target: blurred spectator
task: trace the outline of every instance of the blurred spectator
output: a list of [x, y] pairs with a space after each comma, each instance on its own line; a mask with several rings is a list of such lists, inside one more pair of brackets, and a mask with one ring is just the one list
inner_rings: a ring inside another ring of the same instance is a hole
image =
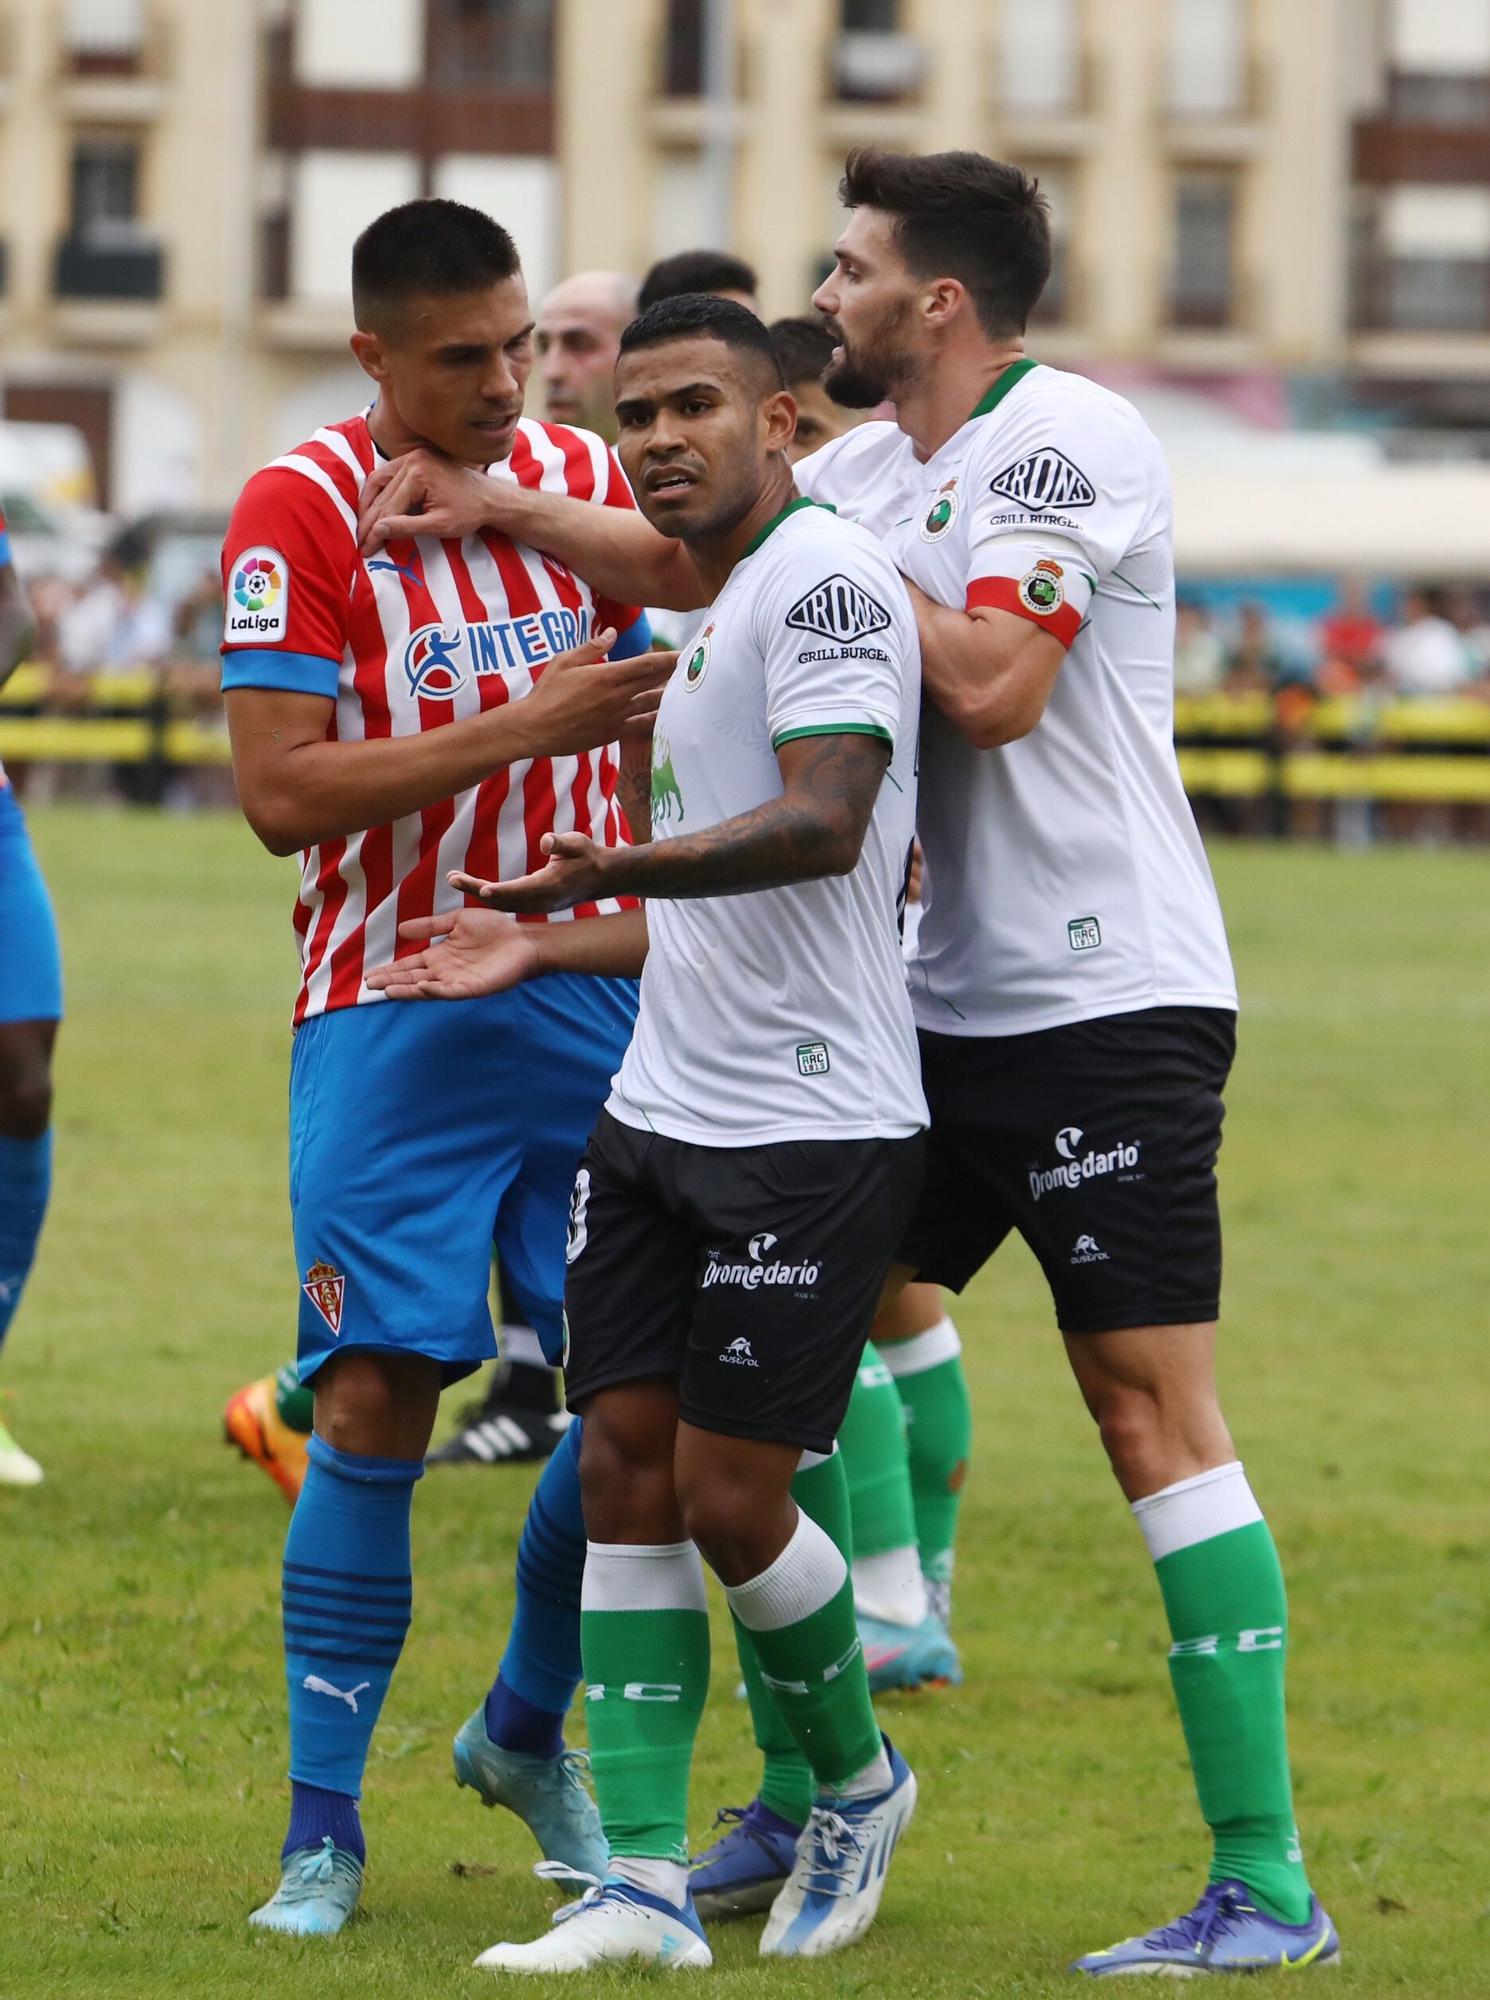
[[1177, 696], [1201, 697], [1219, 692], [1225, 680], [1227, 667], [1225, 650], [1214, 620], [1205, 605], [1181, 598], [1176, 609], [1174, 668], [1174, 685]]
[[1328, 694], [1344, 694], [1356, 691], [1376, 677], [1384, 628], [1371, 609], [1366, 581], [1357, 575], [1344, 578], [1336, 607], [1321, 620], [1318, 630], [1320, 688]]
[[737, 302], [759, 316], [757, 273], [748, 263], [732, 254], [707, 249], [681, 252], [654, 263], [643, 279], [639, 296], [639, 309], [643, 311], [664, 298], [693, 293], [705, 293]]
[[1483, 594], [1462, 586], [1451, 594], [1447, 610], [1447, 616], [1459, 635], [1466, 659], [1466, 675], [1472, 682], [1479, 683], [1490, 680], [1490, 619]]
[[127, 566], [116, 551], [107, 552], [75, 601], [62, 612], [58, 625], [60, 664], [71, 674], [82, 676], [127, 672], [161, 663], [169, 650], [172, 636], [169, 615], [164, 606], [147, 594], [141, 571]]
[[1240, 607], [1237, 627], [1226, 657], [1224, 687], [1229, 694], [1271, 693], [1285, 677], [1285, 663], [1277, 646], [1265, 606], [1256, 602], [1247, 602]]
[[1470, 678], [1468, 655], [1462, 635], [1444, 614], [1438, 593], [1414, 588], [1404, 595], [1400, 625], [1386, 633], [1382, 642], [1382, 659], [1387, 679], [1394, 690], [1403, 695], [1446, 695], [1461, 689]]

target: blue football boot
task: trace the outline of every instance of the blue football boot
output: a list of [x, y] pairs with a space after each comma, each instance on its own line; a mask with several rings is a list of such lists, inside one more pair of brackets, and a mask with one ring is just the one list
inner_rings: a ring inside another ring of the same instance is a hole
[[294, 1850], [284, 1861], [281, 1882], [272, 1899], [249, 1915], [250, 1924], [284, 1934], [302, 1936], [333, 1935], [340, 1931], [357, 1906], [363, 1878], [363, 1865], [352, 1854], [336, 1848], [329, 1834], [319, 1846]]
[[800, 1829], [755, 1799], [748, 1808], [725, 1807], [716, 1814], [716, 1825], [728, 1829], [693, 1861], [689, 1884], [698, 1917], [706, 1921], [749, 1915], [768, 1909], [793, 1871]]
[[487, 1807], [504, 1806], [526, 1823], [547, 1860], [562, 1863], [578, 1874], [599, 1880], [605, 1876], [609, 1852], [596, 1805], [582, 1779], [589, 1761], [583, 1752], [566, 1751], [556, 1758], [503, 1749], [489, 1740], [483, 1705], [464, 1723], [453, 1741], [453, 1762], [458, 1785], [474, 1789]]
[[887, 1622], [861, 1611], [856, 1618], [872, 1693], [916, 1689], [926, 1686], [959, 1685], [963, 1678], [958, 1651], [941, 1620], [932, 1612], [914, 1627]]
[[1193, 1910], [1167, 1925], [1076, 1960], [1070, 1970], [1096, 1976], [1155, 1974], [1180, 1977], [1216, 1973], [1239, 1973], [1336, 1965], [1340, 1962], [1340, 1940], [1333, 1924], [1315, 1897], [1305, 1923], [1290, 1926], [1259, 1911], [1244, 1883], [1237, 1878], [1210, 1883]]

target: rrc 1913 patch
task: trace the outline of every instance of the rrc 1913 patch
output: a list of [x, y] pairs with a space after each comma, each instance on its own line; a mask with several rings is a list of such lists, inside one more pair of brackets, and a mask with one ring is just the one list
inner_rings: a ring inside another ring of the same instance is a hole
[[890, 614], [873, 596], [845, 575], [834, 573], [802, 596], [791, 608], [786, 617], [787, 626], [842, 644], [850, 644], [887, 629], [891, 623]]

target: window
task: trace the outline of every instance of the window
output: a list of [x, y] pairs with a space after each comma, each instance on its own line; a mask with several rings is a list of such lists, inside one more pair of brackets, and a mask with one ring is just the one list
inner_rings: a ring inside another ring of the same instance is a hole
[[1039, 187], [1049, 206], [1052, 244], [1052, 267], [1050, 276], [1032, 317], [1034, 327], [1062, 325], [1071, 318], [1075, 307], [1070, 254], [1071, 215], [1074, 187], [1070, 169], [1060, 164], [1048, 165], [1028, 161], [1025, 169], [1039, 182]]
[[1401, 330], [1432, 332], [1484, 332], [1490, 325], [1490, 188], [1404, 183], [1383, 194], [1372, 231], [1364, 237], [1357, 269], [1362, 292], [1359, 315], [1365, 323]]
[[1168, 106], [1173, 115], [1194, 118], [1231, 115], [1244, 109], [1246, 92], [1245, 0], [1171, 0], [1168, 58]]
[[297, 0], [293, 18], [293, 49], [296, 81], [315, 88], [370, 90], [410, 89], [420, 82], [424, 66], [424, 9], [421, 0]]
[[1175, 190], [1174, 233], [1174, 266], [1171, 280], [1170, 315], [1174, 326], [1192, 328], [1222, 328], [1232, 323], [1235, 308], [1234, 241], [1236, 222], [1236, 181], [1231, 175], [1189, 173], [1180, 175]]
[[704, 0], [668, 0], [663, 58], [664, 91], [670, 97], [698, 98], [703, 91]]
[[131, 57], [138, 55], [144, 40], [145, 24], [143, 0], [66, 0], [64, 20], [64, 39], [69, 52], [76, 56]]
[[1030, 114], [1059, 114], [1076, 109], [1080, 99], [1080, 24], [1078, 0], [1003, 0], [999, 18], [998, 73], [1001, 102], [1008, 111]]
[[98, 242], [135, 235], [138, 219], [139, 152], [137, 145], [127, 139], [85, 138], [74, 143], [70, 174], [70, 203], [71, 235]]
[[554, 67], [553, 7], [550, 0], [432, 0], [430, 15], [431, 76], [438, 84], [493, 85], [511, 90], [551, 91]]
[[1490, 0], [1392, 0], [1390, 11], [1390, 49], [1394, 68], [1410, 71], [1462, 74], [1490, 69]]
[[889, 33], [900, 29], [900, 0], [840, 0], [840, 28], [845, 32]]

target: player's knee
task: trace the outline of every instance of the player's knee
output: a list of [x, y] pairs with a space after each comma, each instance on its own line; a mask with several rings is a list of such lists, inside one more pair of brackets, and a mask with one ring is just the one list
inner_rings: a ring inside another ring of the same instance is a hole
[[0, 1135], [17, 1140], [33, 1140], [42, 1136], [49, 1127], [52, 1109], [52, 1090], [49, 1067], [44, 1060], [7, 1063], [0, 1071]]
[[1161, 1452], [1164, 1426], [1159, 1400], [1149, 1390], [1111, 1383], [1088, 1394], [1088, 1402], [1107, 1455], [1120, 1480], [1148, 1464]]
[[433, 1362], [420, 1365], [420, 1358], [371, 1353], [344, 1353], [328, 1362], [315, 1380], [316, 1432], [332, 1448], [348, 1455], [416, 1459], [422, 1456], [431, 1430], [439, 1386], [438, 1370]]
[[742, 1583], [762, 1573], [779, 1552], [781, 1537], [776, 1506], [754, 1487], [722, 1473], [693, 1478], [679, 1489], [679, 1503], [685, 1534], [695, 1542], [708, 1565], [727, 1586]]
[[605, 1411], [594, 1405], [586, 1409], [580, 1459], [581, 1487], [587, 1531], [594, 1541], [621, 1541], [636, 1538], [666, 1542], [680, 1538], [672, 1475], [671, 1436], [648, 1433], [644, 1427], [608, 1421]]

